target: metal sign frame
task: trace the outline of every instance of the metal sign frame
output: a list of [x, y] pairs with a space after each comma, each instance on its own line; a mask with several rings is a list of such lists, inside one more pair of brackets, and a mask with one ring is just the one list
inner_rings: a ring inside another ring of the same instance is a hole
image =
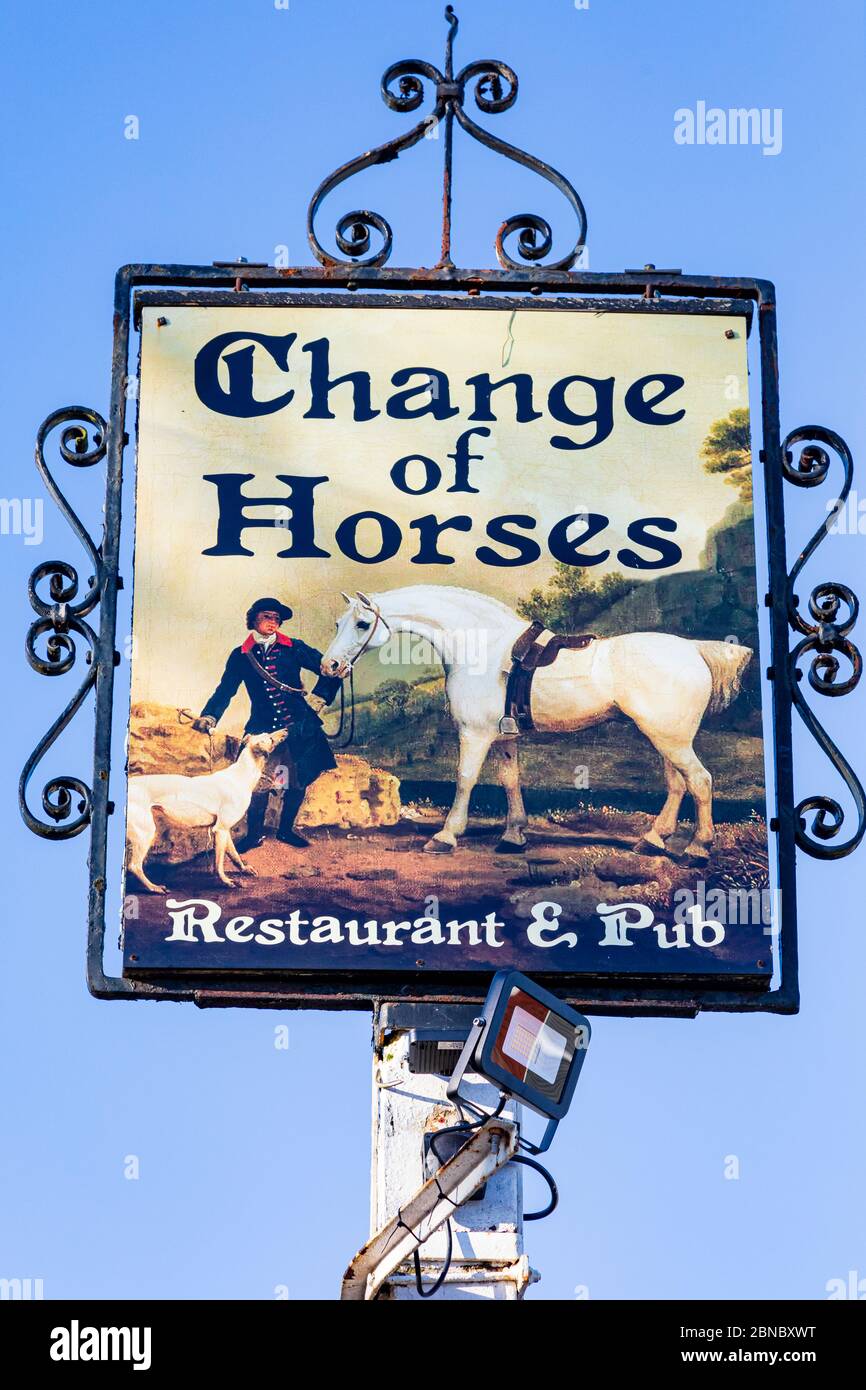
[[[105, 919], [112, 731], [118, 590], [124, 586], [118, 570], [130, 339], [137, 296], [149, 303], [352, 304], [359, 289], [377, 292], [360, 302], [492, 309], [492, 293], [513, 295], [507, 307], [555, 307], [666, 313], [757, 311], [761, 382], [761, 449], [766, 504], [771, 664], [764, 677], [771, 684], [776, 804], [768, 824], [776, 840], [777, 884], [782, 894], [779, 987], [764, 991], [696, 987], [695, 981], [648, 989], [613, 974], [593, 987], [564, 974], [538, 976], [583, 1012], [693, 1016], [698, 1010], [795, 1012], [798, 1006], [795, 847], [817, 858], [839, 858], [853, 851], [866, 833], [866, 797], [856, 776], [811, 709], [800, 690], [800, 664], [809, 659], [808, 682], [818, 695], [839, 696], [855, 688], [863, 663], [850, 635], [859, 607], [852, 590], [834, 581], [816, 585], [803, 612], [795, 588], [800, 572], [828, 531], [852, 486], [851, 454], [841, 437], [822, 426], [803, 426], [781, 438], [774, 286], [766, 279], [694, 276], [650, 267], [609, 274], [570, 269], [585, 243], [586, 218], [581, 201], [564, 176], [476, 125], [463, 110], [467, 84], [475, 81], [475, 104], [488, 113], [507, 109], [517, 97], [517, 78], [509, 67], [492, 59], [470, 64], [455, 78], [451, 59], [456, 22], [449, 5], [445, 73], [415, 59], [392, 65], [382, 80], [382, 96], [392, 110], [409, 111], [422, 104], [424, 79], [436, 85], [434, 111], [406, 134], [335, 171], [316, 191], [310, 205], [307, 234], [320, 265], [282, 268], [237, 262], [200, 266], [137, 264], [121, 267], [115, 281], [111, 398], [107, 419], [89, 407], [68, 407], [49, 414], [37, 434], [36, 464], [45, 485], [86, 553], [92, 574], [82, 594], [77, 568], [65, 561], [44, 561], [32, 571], [28, 595], [36, 616], [26, 637], [26, 656], [33, 669], [50, 677], [68, 672], [77, 662], [76, 636], [85, 643], [87, 671], [74, 694], [27, 760], [21, 776], [18, 802], [28, 828], [48, 839], [69, 839], [91, 826], [86, 982], [96, 998], [190, 1000], [202, 1006], [368, 1008], [389, 999], [441, 1004], [482, 1001], [487, 978], [441, 972], [409, 977], [347, 971], [313, 980], [247, 973], [230, 979], [178, 974], [165, 983], [110, 976], [104, 970]], [[459, 270], [451, 260], [451, 133], [455, 119], [472, 138], [539, 173], [564, 194], [579, 220], [578, 241], [567, 257], [549, 266], [537, 265], [549, 252], [553, 237], [544, 219], [527, 213], [503, 223], [495, 242], [501, 269]], [[353, 211], [339, 220], [335, 238], [344, 260], [323, 251], [313, 225], [324, 195], [360, 169], [393, 159], [440, 122], [445, 127], [442, 256], [435, 268], [386, 268], [392, 230], [379, 214]], [[825, 752], [855, 801], [857, 824], [846, 840], [839, 840], [845, 816], [838, 802], [825, 794], [794, 801], [791, 714], [792, 706]], [[28, 807], [27, 788], [40, 761], [94, 690], [95, 728], [92, 785], [78, 776], [54, 775], [42, 788], [40, 817]], [[839, 497], [787, 573], [783, 493], [785, 483], [810, 489], [825, 482], [835, 453], [845, 472]], [[94, 541], [62, 493], [46, 460], [46, 440], [56, 430], [61, 460], [75, 468], [105, 464], [104, 526], [99, 544]], [[510, 257], [504, 241], [516, 232], [522, 264]], [[382, 249], [368, 256], [371, 229], [382, 236]], [[848, 678], [840, 678], [840, 656], [851, 666]], [[99, 630], [85, 620], [99, 607]], [[800, 639], [791, 650], [789, 629]]]

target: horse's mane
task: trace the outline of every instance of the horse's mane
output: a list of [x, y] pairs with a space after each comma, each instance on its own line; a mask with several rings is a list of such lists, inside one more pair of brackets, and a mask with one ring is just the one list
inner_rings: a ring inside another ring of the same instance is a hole
[[479, 601], [493, 608], [503, 616], [515, 617], [515, 610], [502, 601], [488, 594], [461, 586], [449, 585], [419, 584], [404, 586], [370, 595], [379, 606], [385, 600], [405, 596], [407, 599], [424, 591], [435, 590], [447, 598], [452, 597], [456, 600]]

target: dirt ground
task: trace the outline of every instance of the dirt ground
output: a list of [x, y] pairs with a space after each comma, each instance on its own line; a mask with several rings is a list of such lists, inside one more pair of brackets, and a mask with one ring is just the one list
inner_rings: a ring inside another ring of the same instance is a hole
[[[761, 820], [719, 825], [710, 861], [696, 866], [680, 857], [691, 837], [692, 827], [684, 822], [665, 855], [637, 854], [633, 847], [652, 822], [652, 815], [596, 808], [530, 819], [525, 853], [495, 853], [502, 827], [500, 820], [473, 818], [457, 849], [447, 855], [424, 852], [423, 845], [442, 822], [442, 811], [412, 806], [397, 825], [363, 832], [321, 828], [305, 831], [311, 843], [307, 849], [293, 849], [271, 838], [244, 858], [257, 877], [232, 870], [235, 886], [227, 889], [213, 875], [211, 855], [203, 854], [185, 865], [150, 861], [150, 875], [177, 896], [206, 896], [230, 912], [277, 912], [282, 898], [320, 903], [320, 909], [347, 916], [388, 918], [423, 913], [430, 898], [437, 900], [433, 915], [444, 917], [457, 911], [464, 917], [510, 905], [515, 909], [538, 900], [543, 885], [557, 885], [556, 900], [579, 916], [593, 916], [597, 903], [640, 900], [666, 915], [675, 890], [703, 881], [707, 887], [761, 889], [767, 886], [766, 828]], [[165, 913], [162, 897], [143, 893], [139, 899], [142, 919]], [[141, 886], [130, 879], [127, 891], [139, 895]]]

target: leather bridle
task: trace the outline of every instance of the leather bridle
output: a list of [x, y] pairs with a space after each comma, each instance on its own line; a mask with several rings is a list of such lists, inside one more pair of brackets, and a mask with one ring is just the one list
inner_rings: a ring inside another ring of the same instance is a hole
[[[368, 648], [380, 623], [384, 624], [390, 637], [392, 630], [377, 607], [371, 604], [369, 609], [375, 614], [375, 620], [361, 647], [353, 658], [345, 658], [347, 669], [340, 678], [340, 707], [338, 727], [334, 734], [325, 734], [330, 742], [338, 748], [348, 747], [354, 741], [355, 722], [354, 665]], [[346, 704], [344, 680], [348, 679], [350, 688], [349, 701], [350, 716], [349, 721], [349, 730], [347, 736], [343, 737]]]
[[363, 643], [354, 657], [348, 660], [349, 670], [350, 672], [355, 664], [365, 652], [369, 646], [377, 630], [380, 623], [384, 625], [388, 632], [388, 637], [392, 636], [392, 631], [387, 621], [383, 616], [380, 609], [373, 604], [369, 604], [370, 609], [375, 615], [375, 620]]

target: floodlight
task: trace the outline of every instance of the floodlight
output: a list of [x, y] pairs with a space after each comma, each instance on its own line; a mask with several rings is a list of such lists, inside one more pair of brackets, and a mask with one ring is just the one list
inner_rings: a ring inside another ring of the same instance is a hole
[[521, 973], [504, 969], [495, 975], [480, 1016], [475, 1019], [447, 1089], [448, 1097], [456, 1102], [462, 1077], [468, 1069], [481, 1075], [493, 1085], [549, 1119], [540, 1146], [521, 1142], [533, 1152], [544, 1152], [549, 1146], [560, 1120], [567, 1113], [592, 1032], [587, 1019]]

